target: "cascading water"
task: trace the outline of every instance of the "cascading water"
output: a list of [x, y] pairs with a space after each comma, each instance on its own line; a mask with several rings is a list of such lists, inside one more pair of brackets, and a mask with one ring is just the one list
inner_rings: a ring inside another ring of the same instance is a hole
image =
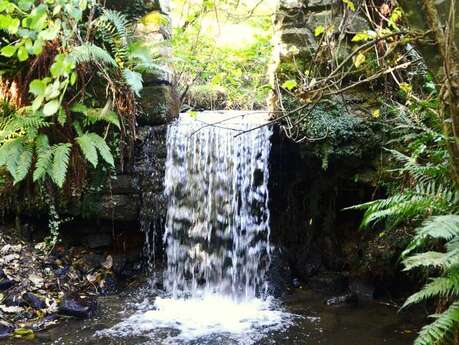
[[[205, 112], [194, 118], [184, 115], [167, 129], [167, 157], [165, 179], [165, 193], [168, 203], [164, 240], [167, 257], [167, 267], [164, 273], [165, 293], [155, 298], [153, 308], [147, 301], [139, 306], [141, 310], [125, 321], [98, 335], [116, 336], [149, 335], [157, 341], [161, 330], [174, 328], [178, 333], [171, 337], [183, 344], [194, 339], [223, 334], [239, 344], [253, 343], [266, 332], [284, 326], [289, 316], [278, 309], [273, 299], [268, 296], [265, 278], [270, 262], [270, 223], [268, 183], [271, 128], [267, 126], [260, 126], [260, 119], [266, 114], [229, 112], [224, 114]], [[209, 342], [205, 344], [220, 344], [221, 342]]]
[[166, 168], [165, 186], [168, 199], [168, 211], [164, 238], [167, 250], [167, 269], [165, 273], [165, 286], [174, 298], [187, 296], [196, 297], [211, 294], [230, 296], [235, 299], [249, 299], [254, 297], [264, 284], [264, 277], [270, 261], [269, 235], [268, 180], [268, 161], [270, 150], [271, 129], [268, 125], [235, 137], [240, 130], [248, 130], [250, 125], [234, 124], [225, 124], [226, 128], [209, 126], [204, 128], [202, 122], [184, 117], [168, 130], [168, 152]]

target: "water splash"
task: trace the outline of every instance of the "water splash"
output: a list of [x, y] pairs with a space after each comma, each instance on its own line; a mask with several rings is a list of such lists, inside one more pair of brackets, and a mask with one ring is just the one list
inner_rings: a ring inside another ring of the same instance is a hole
[[284, 313], [273, 299], [267, 296], [266, 274], [271, 261], [269, 197], [268, 184], [269, 175], [268, 162], [271, 147], [270, 138], [273, 132], [269, 126], [259, 126], [259, 122], [240, 121], [242, 117], [231, 111], [226, 117], [237, 121], [218, 121], [211, 126], [203, 124], [202, 119], [215, 122], [216, 114], [201, 114], [196, 120], [184, 115], [167, 129], [167, 155], [165, 179], [165, 192], [168, 202], [164, 239], [167, 257], [167, 267], [164, 273], [165, 294], [157, 297], [150, 308], [139, 307], [139, 311], [126, 320], [106, 331], [98, 332], [99, 336], [149, 336], [159, 344], [185, 344], [213, 335], [204, 342], [221, 345], [222, 341], [213, 341], [213, 337], [222, 337], [241, 344], [251, 344], [262, 338], [267, 332], [281, 329], [289, 324], [290, 315]]

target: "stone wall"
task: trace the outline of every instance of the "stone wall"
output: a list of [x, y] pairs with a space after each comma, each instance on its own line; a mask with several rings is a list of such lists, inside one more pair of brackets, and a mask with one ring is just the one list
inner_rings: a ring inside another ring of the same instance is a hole
[[[377, 189], [378, 167], [387, 128], [379, 117], [371, 115], [374, 109], [382, 109], [380, 101], [381, 94], [365, 86], [322, 100], [309, 112], [303, 114], [305, 119], [297, 134], [287, 133], [280, 128], [273, 140], [270, 184], [272, 231], [273, 241], [292, 269], [292, 274], [304, 282], [314, 285], [314, 281], [324, 276], [328, 279], [333, 271], [338, 282], [361, 279], [382, 288], [396, 280], [398, 255], [396, 246], [382, 254], [375, 249], [372, 234], [359, 229], [362, 213], [355, 211], [344, 211], [343, 209], [369, 200], [382, 192]], [[274, 18], [274, 45], [272, 63], [269, 69], [269, 75], [272, 91], [268, 102], [274, 117], [281, 116], [281, 110], [295, 109], [303, 103], [281, 87], [284, 82], [298, 77], [298, 68], [303, 71], [311, 66], [311, 61], [317, 49], [320, 38], [313, 33], [318, 26], [331, 27], [338, 34], [338, 27], [345, 27], [345, 34], [350, 40], [355, 33], [370, 29], [365, 19], [353, 13], [343, 18], [343, 2], [339, 0], [281, 0]], [[373, 259], [380, 260], [377, 270], [369, 261]], [[343, 54], [347, 54], [350, 45], [343, 44]], [[297, 143], [289, 137], [302, 139]]]
[[[172, 57], [170, 46], [166, 41], [171, 37], [170, 12], [168, 1], [150, 0], [139, 0], [130, 2], [113, 0], [108, 3], [113, 8], [122, 11], [137, 20], [136, 35], [157, 43], [161, 54], [162, 68], [143, 76], [144, 85], [139, 102], [139, 112], [137, 116], [137, 137], [135, 143], [133, 165], [125, 171], [107, 182], [103, 182], [104, 187], [102, 191], [96, 190], [92, 193], [88, 193], [74, 210], [74, 215], [82, 214], [93, 218], [123, 222], [139, 222], [139, 217], [145, 199], [152, 204], [151, 195], [156, 195], [161, 199], [164, 172], [165, 152], [166, 124], [174, 120], [179, 112], [179, 103], [173, 86], [171, 82], [171, 75], [167, 62]], [[161, 202], [157, 202], [156, 206], [161, 209]]]

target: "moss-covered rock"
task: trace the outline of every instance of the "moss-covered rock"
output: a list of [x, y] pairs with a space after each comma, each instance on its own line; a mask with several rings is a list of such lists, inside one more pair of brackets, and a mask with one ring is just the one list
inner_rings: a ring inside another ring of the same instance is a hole
[[165, 124], [170, 122], [178, 116], [179, 110], [178, 104], [179, 102], [171, 86], [163, 84], [159, 85], [146, 86], [142, 91], [141, 103], [142, 111], [137, 115], [138, 123], [143, 126], [155, 126]]

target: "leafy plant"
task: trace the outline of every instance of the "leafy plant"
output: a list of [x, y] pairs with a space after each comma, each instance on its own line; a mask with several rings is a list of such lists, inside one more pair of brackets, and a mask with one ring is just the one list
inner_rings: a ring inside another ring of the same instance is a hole
[[[114, 156], [106, 141], [114, 131], [120, 131], [123, 137], [132, 136], [135, 112], [134, 95], [139, 96], [143, 86], [141, 69], [157, 67], [154, 48], [151, 44], [134, 39], [133, 26], [123, 14], [103, 7], [93, 0], [49, 0], [45, 2], [32, 0], [13, 1], [1, 0], [0, 5], [0, 28], [4, 33], [0, 49], [0, 66], [9, 66], [1, 71], [3, 83], [8, 91], [1, 96], [12, 106], [13, 111], [0, 113], [0, 167], [5, 167], [16, 184], [31, 176], [35, 183], [48, 179], [62, 189], [71, 166], [74, 171], [81, 171], [82, 158], [95, 168], [100, 164], [99, 156], [108, 166], [114, 166]], [[101, 94], [99, 87], [104, 84], [108, 86], [105, 94]], [[12, 88], [13, 84], [22, 91], [19, 95]], [[15, 85], [17, 80], [21, 80], [22, 85]]]
[[389, 154], [394, 158], [395, 168], [388, 171], [393, 174], [390, 180], [388, 197], [352, 207], [365, 211], [361, 227], [381, 227], [386, 231], [402, 226], [415, 227], [415, 234], [411, 242], [402, 255], [405, 270], [425, 269], [434, 276], [422, 289], [408, 298], [402, 308], [417, 303], [435, 299], [441, 301], [438, 312], [431, 316], [435, 321], [423, 328], [415, 341], [416, 345], [454, 344], [459, 317], [459, 215], [459, 193], [451, 181], [450, 168], [446, 140], [435, 112], [437, 102], [412, 100], [410, 110], [400, 107], [396, 109], [400, 123], [394, 135], [395, 139], [388, 142], [396, 149], [388, 149]]
[[[408, 298], [404, 304], [403, 307], [433, 299], [440, 299], [450, 302], [448, 307], [442, 312], [437, 313], [431, 316], [434, 320], [431, 324], [424, 326], [420, 332], [418, 337], [415, 341], [415, 345], [456, 344], [456, 333], [459, 320], [459, 216], [451, 214], [429, 218], [423, 225], [416, 230], [416, 234], [412, 242], [405, 253], [406, 257], [403, 261], [407, 270], [412, 270], [419, 267], [440, 269], [441, 275], [433, 278], [419, 291]], [[425, 244], [433, 240], [441, 240], [445, 242], [446, 252], [434, 251], [427, 251], [422, 253], [414, 254], [412, 252], [417, 249], [425, 247]]]

